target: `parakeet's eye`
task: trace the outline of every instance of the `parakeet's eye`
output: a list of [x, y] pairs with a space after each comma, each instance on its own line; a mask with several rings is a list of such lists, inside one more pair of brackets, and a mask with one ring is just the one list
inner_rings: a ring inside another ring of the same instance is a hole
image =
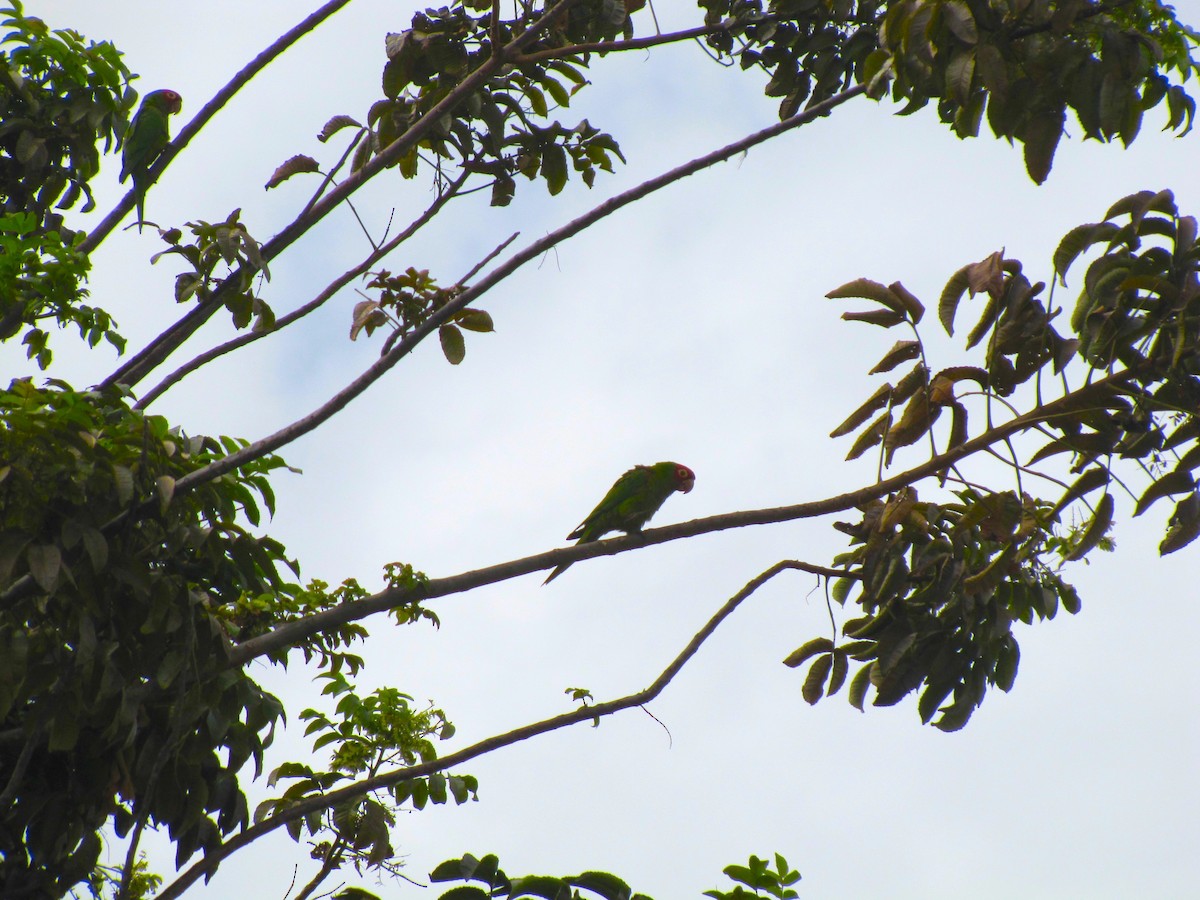
[[689, 468], [679, 464], [676, 469], [676, 476], [679, 486], [678, 490], [685, 493], [690, 491], [694, 485], [695, 477], [694, 472]]

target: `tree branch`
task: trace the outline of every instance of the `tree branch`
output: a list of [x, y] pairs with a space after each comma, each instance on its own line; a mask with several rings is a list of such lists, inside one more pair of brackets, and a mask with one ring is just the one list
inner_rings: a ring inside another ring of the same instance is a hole
[[283, 811], [264, 819], [205, 854], [204, 859], [194, 865], [156, 896], [157, 900], [173, 900], [202, 876], [210, 878], [221, 862], [245, 846], [276, 829], [309, 814], [393, 785], [451, 768], [488, 753], [558, 729], [612, 715], [623, 710], [647, 704], [659, 696], [725, 619], [745, 600], [766, 582], [782, 571], [804, 567], [794, 561], [786, 560], [775, 564], [749, 582], [720, 608], [651, 684], [641, 691], [618, 699], [586, 706], [487, 738], [442, 758], [369, 778], [335, 791], [303, 800]]
[[585, 214], [527, 246], [446, 304], [331, 399], [308, 415], [240, 450], [178, 480], [175, 492], [188, 490], [282, 447], [320, 426], [361, 394], [451, 316], [465, 307], [531, 260], [609, 215], [676, 181], [744, 152], [754, 146], [825, 115], [841, 104], [865, 92], [865, 85], [856, 85], [800, 113], [646, 181], [601, 203]]
[[606, 53], [649, 48], [655, 46], [684, 41], [733, 30], [762, 22], [776, 20], [775, 16], [765, 16], [749, 21], [730, 18], [713, 25], [703, 25], [671, 33], [617, 41], [607, 41], [576, 44], [558, 48], [549, 48], [522, 55], [513, 61], [518, 64], [530, 63], [594, 52]]
[[818, 517], [858, 507], [939, 472], [960, 459], [967, 457], [1039, 422], [1053, 419], [1067, 408], [1079, 405], [1095, 394], [1104, 393], [1135, 376], [1133, 371], [1127, 370], [1089, 384], [1074, 393], [996, 427], [910, 469], [875, 484], [824, 499], [779, 507], [731, 512], [652, 529], [627, 536], [566, 547], [410, 586], [389, 588], [361, 600], [347, 602], [330, 609], [279, 626], [271, 631], [237, 644], [229, 656], [230, 665], [241, 666], [262, 655], [296, 646], [312, 635], [402, 605], [466, 591], [560, 565], [729, 529]]
[[[468, 96], [483, 85], [497, 71], [579, 0], [561, 0], [506, 46], [501, 53], [491, 56], [399, 137], [357, 171], [351, 174], [308, 211], [295, 219], [259, 249], [262, 259], [270, 262], [373, 177], [394, 164]], [[104, 380], [102, 387], [124, 384], [133, 387], [160, 364], [209, 319], [223, 305], [226, 294], [242, 281], [240, 268], [222, 283], [212, 294]]]
[[[280, 37], [235, 75], [200, 111], [180, 132], [174, 141], [168, 145], [148, 172], [148, 183], [154, 184], [173, 159], [207, 123], [241, 88], [270, 63], [306, 34], [350, 2], [350, 0], [330, 0]], [[79, 248], [85, 255], [95, 249], [120, 222], [135, 204], [137, 189], [133, 187], [103, 221], [85, 237]]]
[[174, 371], [148, 392], [134, 405], [134, 409], [143, 409], [193, 371], [221, 356], [264, 337], [274, 334], [317, 309], [353, 280], [366, 272], [369, 268], [394, 250], [437, 215], [440, 211], [457, 193], [471, 173], [463, 172], [426, 210], [403, 231], [372, 252], [358, 265], [339, 276], [312, 300], [278, 319], [271, 330], [243, 334], [200, 354]]

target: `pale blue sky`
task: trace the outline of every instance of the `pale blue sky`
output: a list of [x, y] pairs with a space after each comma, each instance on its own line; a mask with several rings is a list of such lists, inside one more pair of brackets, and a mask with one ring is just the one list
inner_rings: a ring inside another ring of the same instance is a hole
[[[556, 547], [620, 472], [635, 463], [677, 458], [697, 471], [696, 490], [668, 501], [653, 524], [819, 498], [873, 479], [874, 460], [842, 463], [850, 442], [826, 435], [877, 386], [865, 373], [898, 336], [837, 318], [847, 305], [823, 294], [856, 276], [902, 282], [931, 306], [952, 272], [1003, 247], [1045, 281], [1057, 238], [1135, 189], [1172, 187], [1184, 212], [1200, 213], [1195, 136], [1175, 141], [1148, 122], [1134, 148], [1065, 142], [1046, 186], [1029, 182], [1018, 150], [989, 137], [960, 142], [927, 111], [904, 119], [863, 98], [819, 122], [675, 186], [589, 230], [483, 297], [498, 331], [469, 337], [466, 362], [452, 369], [429, 343], [325, 427], [282, 452], [303, 474], [278, 476], [279, 513], [269, 530], [301, 559], [305, 577], [378, 586], [382, 564], [401, 559], [436, 577]], [[1135, 523], [1119, 504], [1116, 552], [1069, 571], [1083, 598], [1083, 614], [1020, 630], [1022, 669], [1012, 694], [993, 693], [965, 731], [950, 736], [920, 725], [913, 702], [859, 714], [840, 696], [811, 709], [800, 698], [801, 675], [779, 664], [791, 649], [830, 628], [814, 579], [784, 574], [739, 610], [651, 709], [672, 734], [638, 711], [501, 751], [465, 769], [481, 778], [480, 803], [404, 816], [396, 835], [418, 880], [445, 857], [496, 852], [510, 873], [610, 870], [656, 899], [692, 897], [723, 882], [722, 866], [779, 850], [803, 873], [803, 898], [1186, 898], [1195, 888], [1199, 676], [1189, 644], [1200, 623], [1193, 595], [1197, 550], [1157, 559], [1166, 503]], [[845, 537], [816, 521], [731, 531], [578, 565], [548, 588], [533, 576], [436, 602], [441, 631], [373, 620], [362, 690], [385, 683], [442, 706], [460, 729], [445, 751], [569, 707], [562, 689], [581, 684], [603, 700], [645, 687], [730, 594], [781, 557], [827, 564]], [[507, 211], [468, 200], [385, 266], [428, 268], [449, 284], [515, 229], [529, 242], [618, 190], [773, 121], [776, 109], [754, 74], [718, 68], [693, 45], [599, 61], [574, 111], [617, 136], [631, 164], [587, 191], [575, 180], [558, 199], [525, 182]], [[291, 219], [311, 190], [301, 179], [269, 193], [261, 188], [278, 163], [298, 152], [333, 158], [314, 135], [334, 113], [361, 115], [378, 95], [384, 33], [407, 27], [409, 4], [357, 1], [265, 72], [179, 158], [147, 200], [147, 218], [165, 223], [224, 218], [235, 206], [261, 241]], [[351, 291], [301, 326], [202, 370], [152, 407], [188, 430], [258, 438], [314, 408], [375, 359], [380, 340], [349, 342]], [[290, 2], [175, 4], [55, 0], [26, 10], [122, 47], [143, 91], [169, 86], [183, 94], [186, 121], [229, 76], [310, 8]], [[96, 255], [92, 291], [136, 347], [175, 318], [172, 262], [144, 265], [161, 246], [152, 230], [113, 234]], [[340, 211], [275, 263], [266, 297], [280, 313], [302, 303], [367, 251], [349, 211]], [[297, 862], [306, 881], [307, 850], [277, 836], [228, 863], [198, 897], [283, 896]], [[364, 218], [380, 231], [393, 207], [401, 224], [428, 200], [423, 188], [387, 175], [354, 198]], [[254, 672], [297, 713], [318, 699], [298, 664], [285, 674], [259, 665]], [[107, 372], [110, 356], [71, 352], [57, 340], [63, 375], [83, 384]], [[929, 317], [924, 333], [942, 366], [962, 360]], [[96, 191], [102, 212], [120, 196], [111, 159]], [[664, 29], [695, 23], [695, 9], [662, 4]], [[306, 753], [297, 728], [279, 741], [274, 762]], [[231, 332], [215, 319], [186, 349], [195, 353]], [[386, 884], [384, 897], [431, 896], [406, 884]]]

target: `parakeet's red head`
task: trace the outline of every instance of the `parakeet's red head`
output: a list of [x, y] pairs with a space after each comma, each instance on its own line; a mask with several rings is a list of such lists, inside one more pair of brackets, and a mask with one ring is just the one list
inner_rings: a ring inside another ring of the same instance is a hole
[[143, 102], [155, 104], [169, 114], [175, 114], [181, 111], [182, 103], [182, 97], [176, 92], [169, 89], [161, 89], [150, 93], [144, 97]]
[[676, 464], [675, 473], [677, 484], [676, 490], [687, 493], [693, 488], [695, 480], [695, 473], [689, 468], [681, 464]]

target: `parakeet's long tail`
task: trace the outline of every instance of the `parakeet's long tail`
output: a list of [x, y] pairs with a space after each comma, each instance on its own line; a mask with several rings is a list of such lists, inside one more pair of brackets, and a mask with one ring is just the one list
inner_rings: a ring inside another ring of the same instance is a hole
[[549, 583], [569, 568], [572, 563], [568, 563], [556, 567], [544, 581], [543, 586]]

